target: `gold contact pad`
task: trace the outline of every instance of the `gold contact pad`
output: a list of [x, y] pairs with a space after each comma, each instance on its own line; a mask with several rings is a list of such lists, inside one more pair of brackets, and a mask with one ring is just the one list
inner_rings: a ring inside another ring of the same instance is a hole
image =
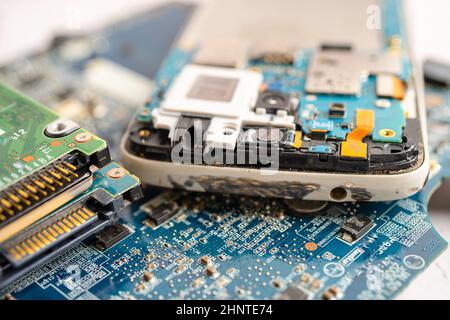
[[6, 225], [0, 229], [0, 243], [4, 242], [41, 219], [45, 217], [55, 210], [85, 191], [92, 185], [93, 180], [92, 176], [87, 179], [82, 181], [71, 188], [49, 200], [30, 212]]
[[78, 209], [72, 211], [62, 216], [50, 224], [38, 229], [34, 232], [18, 241], [13, 240], [6, 245], [6, 251], [17, 261], [19, 261], [30, 255], [34, 254], [50, 245], [57, 240], [63, 235], [72, 231], [74, 228], [79, 227], [93, 219], [97, 215], [86, 207], [83, 206]]

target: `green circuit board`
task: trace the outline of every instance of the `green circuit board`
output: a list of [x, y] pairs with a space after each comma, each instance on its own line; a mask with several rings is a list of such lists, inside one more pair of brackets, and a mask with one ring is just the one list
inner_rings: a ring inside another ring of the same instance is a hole
[[[39, 103], [5, 86], [0, 83], [0, 144], [1, 148], [0, 157], [0, 190], [4, 189], [38, 170], [43, 168], [65, 155], [77, 151], [89, 156], [99, 151], [106, 149], [106, 141], [92, 135], [79, 127], [68, 135], [61, 137], [51, 137], [45, 134], [46, 126], [60, 119], [57, 115]], [[76, 137], [87, 137], [91, 138], [87, 141], [77, 140]]]

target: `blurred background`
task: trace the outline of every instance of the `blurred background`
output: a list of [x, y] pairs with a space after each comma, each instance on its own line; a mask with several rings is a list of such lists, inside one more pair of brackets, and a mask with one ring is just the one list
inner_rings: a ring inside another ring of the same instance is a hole
[[[57, 35], [69, 35], [88, 34], [117, 21], [152, 9], [170, 2], [166, 0], [66, 0], [0, 0], [0, 66], [7, 65], [23, 56], [46, 49]], [[407, 7], [407, 15], [410, 25], [411, 36], [417, 59], [431, 58], [443, 62], [450, 63], [450, 42], [448, 36], [450, 29], [450, 20], [447, 15], [450, 10], [450, 0], [405, 0]], [[402, 299], [450, 299], [450, 254], [448, 249], [436, 262], [408, 287], [400, 297]], [[443, 185], [434, 195], [431, 200], [431, 218], [436, 228], [446, 240], [450, 240], [450, 202], [448, 198], [450, 194], [450, 182]], [[158, 55], [162, 58], [172, 41], [173, 34], [166, 36], [165, 30], [150, 30], [152, 37], [159, 38], [155, 43], [166, 48], [153, 48]], [[201, 0], [195, 1], [176, 1], [179, 2], [203, 2]]]

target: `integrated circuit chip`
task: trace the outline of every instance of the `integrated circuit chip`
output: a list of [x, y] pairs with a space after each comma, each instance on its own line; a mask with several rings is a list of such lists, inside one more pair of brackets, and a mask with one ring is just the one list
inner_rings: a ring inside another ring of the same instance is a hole
[[341, 103], [334, 103], [330, 105], [329, 110], [329, 118], [341, 118], [339, 119], [345, 118], [346, 112], [346, 108], [345, 104]]
[[267, 113], [276, 114], [279, 110], [287, 112], [291, 111], [290, 110], [290, 95], [277, 91], [267, 91], [261, 93], [258, 97], [256, 104], [256, 108], [261, 108], [265, 109]]
[[364, 215], [356, 215], [347, 220], [341, 228], [340, 233], [340, 238], [347, 242], [353, 242], [357, 240], [363, 236], [367, 231], [371, 229], [374, 224], [373, 220], [369, 217]]
[[167, 221], [178, 213], [180, 212], [178, 205], [176, 201], [177, 195], [169, 192], [161, 194], [141, 206], [141, 210], [145, 212], [148, 216], [147, 223], [153, 227], [157, 227]]
[[226, 102], [230, 102], [232, 99], [238, 83], [239, 79], [235, 78], [215, 77], [213, 76], [202, 75], [198, 76], [190, 90], [187, 95], [188, 98]]
[[298, 287], [294, 286], [291, 286], [282, 292], [277, 296], [277, 300], [307, 300], [308, 298], [308, 294], [302, 289]]
[[98, 235], [96, 235], [97, 240], [95, 244], [96, 248], [102, 251], [106, 250], [113, 246], [130, 234], [130, 230], [122, 224], [118, 223], [110, 226], [101, 231]]

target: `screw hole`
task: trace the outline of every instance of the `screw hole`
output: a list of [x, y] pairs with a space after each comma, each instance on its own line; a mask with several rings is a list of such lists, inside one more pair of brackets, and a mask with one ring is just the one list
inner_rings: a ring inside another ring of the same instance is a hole
[[56, 130], [58, 131], [62, 131], [66, 129], [66, 124], [62, 123], [58, 123], [56, 126]]
[[396, 136], [396, 132], [394, 130], [388, 129], [383, 129], [379, 131], [379, 134], [383, 137], [388, 138], [392, 138]]
[[227, 128], [223, 130], [223, 135], [228, 136], [232, 135], [234, 131], [234, 130], [230, 128]]
[[332, 200], [337, 201], [342, 201], [346, 199], [347, 197], [347, 190], [341, 187], [337, 187], [333, 189], [332, 189], [330, 193], [330, 196]]

